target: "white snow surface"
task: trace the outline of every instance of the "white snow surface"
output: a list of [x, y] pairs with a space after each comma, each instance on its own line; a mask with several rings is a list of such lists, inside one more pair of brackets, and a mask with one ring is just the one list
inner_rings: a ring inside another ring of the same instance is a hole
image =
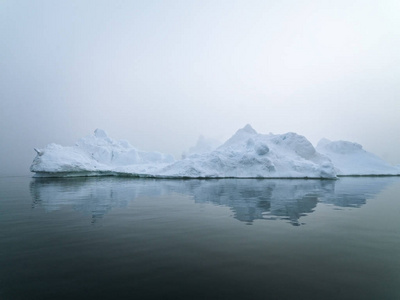
[[362, 175], [366, 176], [369, 175], [400, 175], [400, 166], [393, 166], [377, 156], [363, 149], [361, 145], [357, 143], [346, 141], [331, 141], [323, 138], [318, 144], [316, 148], [317, 151], [326, 156], [333, 162], [337, 175], [341, 176]]
[[229, 139], [224, 144], [213, 150], [192, 154], [181, 160], [175, 160], [172, 156], [156, 152], [147, 152], [136, 149], [128, 142], [123, 140], [117, 141], [110, 138], [103, 130], [97, 129], [94, 134], [81, 139], [74, 146], [66, 147], [55, 144], [51, 144], [40, 150], [35, 149], [37, 154], [30, 168], [36, 177], [90, 176], [105, 175], [120, 175], [142, 177], [169, 178], [323, 178], [334, 179], [337, 175], [390, 175], [399, 174], [400, 168], [393, 167], [371, 154], [363, 150], [360, 145], [347, 142], [331, 142], [323, 139], [318, 146], [319, 153], [305, 137], [295, 133], [277, 134], [259, 134], [249, 124], [240, 129]]

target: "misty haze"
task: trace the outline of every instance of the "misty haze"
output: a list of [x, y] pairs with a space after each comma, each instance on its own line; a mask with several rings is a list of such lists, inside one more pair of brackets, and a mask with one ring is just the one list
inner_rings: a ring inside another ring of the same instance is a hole
[[400, 116], [400, 17], [400, 2], [391, 0], [339, 1], [172, 1], [90, 1], [19, 1], [3, 0], [0, 4], [0, 299], [285, 299], [400, 299]]

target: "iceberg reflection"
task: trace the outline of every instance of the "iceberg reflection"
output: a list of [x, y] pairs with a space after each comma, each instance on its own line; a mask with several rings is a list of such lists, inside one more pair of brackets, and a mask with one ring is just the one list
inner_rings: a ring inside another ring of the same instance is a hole
[[365, 204], [367, 200], [380, 192], [389, 184], [394, 182], [396, 178], [382, 177], [343, 178], [337, 181], [325, 180], [290, 180], [278, 179], [274, 180], [238, 179], [192, 180], [166, 180], [99, 177], [95, 178], [66, 178], [60, 179], [36, 178], [31, 181], [30, 188], [34, 207], [41, 206], [48, 211], [58, 210], [65, 205], [72, 206], [75, 210], [92, 215], [93, 220], [100, 218], [114, 208], [122, 208], [127, 207], [129, 203], [140, 196], [157, 197], [175, 193], [191, 196], [196, 203], [208, 203], [216, 205], [229, 207], [237, 220], [251, 224], [254, 220], [263, 219], [273, 220], [278, 219], [288, 220], [292, 225], [300, 225], [299, 219], [304, 216], [314, 211], [318, 203], [324, 203], [340, 207], [359, 207]]

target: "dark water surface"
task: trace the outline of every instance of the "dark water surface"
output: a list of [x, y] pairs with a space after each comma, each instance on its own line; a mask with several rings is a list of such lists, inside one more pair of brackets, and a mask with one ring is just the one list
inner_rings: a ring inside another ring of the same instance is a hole
[[374, 178], [343, 178], [337, 181], [302, 180], [156, 180], [117, 178], [90, 178], [34, 179], [26, 177], [0, 178], [0, 299], [285, 299], [400, 299], [400, 177]]

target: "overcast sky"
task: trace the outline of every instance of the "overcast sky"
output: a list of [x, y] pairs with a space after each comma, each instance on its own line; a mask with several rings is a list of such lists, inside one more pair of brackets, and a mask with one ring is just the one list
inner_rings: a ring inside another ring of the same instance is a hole
[[126, 139], [139, 149], [160, 151], [173, 154], [177, 157], [195, 143], [199, 135], [224, 140], [249, 122], [260, 133], [283, 133], [291, 131], [305, 136], [315, 145], [322, 136], [332, 140], [347, 140], [356, 142], [393, 164], [400, 164], [400, 1], [351, 1], [347, 0], [323, 1], [232, 1], [33, 1], [0, 0], [0, 174], [27, 174], [35, 154], [32, 147], [41, 148], [52, 142], [68, 146], [100, 127], [117, 139]]

